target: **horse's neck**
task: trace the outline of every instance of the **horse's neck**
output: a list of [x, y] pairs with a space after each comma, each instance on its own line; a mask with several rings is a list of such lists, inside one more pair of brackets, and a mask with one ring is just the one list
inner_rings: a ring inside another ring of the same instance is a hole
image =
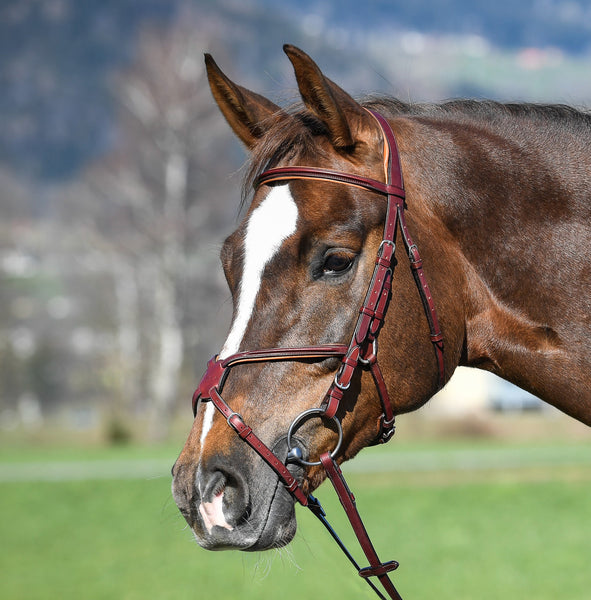
[[579, 170], [578, 176], [566, 176], [564, 161], [554, 169], [543, 154], [537, 162], [533, 151], [522, 157], [514, 157], [500, 137], [495, 142], [498, 147], [491, 151], [489, 138], [489, 158], [507, 153], [508, 159], [486, 160], [483, 152], [479, 158], [464, 150], [464, 155], [455, 158], [472, 164], [463, 177], [453, 180], [449, 173], [442, 174], [449, 188], [448, 198], [455, 198], [456, 206], [442, 202], [434, 208], [455, 240], [462, 256], [466, 299], [464, 364], [489, 370], [535, 394], [574, 417], [591, 425], [591, 358], [589, 350], [591, 304], [588, 299], [591, 286], [591, 216], [588, 201], [591, 196], [591, 183], [582, 176], [591, 166], [571, 165], [571, 174]]
[[514, 307], [502, 301], [473, 273], [467, 281], [472, 288], [470, 292], [469, 312], [466, 316], [466, 337], [463, 364], [488, 370], [534, 394], [568, 414], [591, 426], [591, 391], [590, 362], [588, 348], [588, 338], [577, 339], [579, 327], [571, 329], [560, 322], [551, 327], [542, 322], [532, 321], [520, 307]]

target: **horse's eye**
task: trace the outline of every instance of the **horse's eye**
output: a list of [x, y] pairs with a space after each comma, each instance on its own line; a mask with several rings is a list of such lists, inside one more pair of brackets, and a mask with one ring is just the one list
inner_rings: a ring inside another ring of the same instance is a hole
[[343, 274], [349, 270], [353, 264], [355, 257], [354, 253], [342, 251], [333, 251], [325, 257], [325, 258], [322, 270], [324, 275], [338, 275]]

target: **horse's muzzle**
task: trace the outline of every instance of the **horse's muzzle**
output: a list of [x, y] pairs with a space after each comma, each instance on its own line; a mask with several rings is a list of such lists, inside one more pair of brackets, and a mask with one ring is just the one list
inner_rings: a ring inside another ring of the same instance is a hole
[[200, 464], [195, 469], [195, 463], [183, 463], [180, 458], [173, 468], [173, 496], [181, 512], [193, 531], [199, 545], [210, 550], [236, 549], [247, 551], [256, 551], [283, 546], [290, 542], [296, 532], [296, 523], [293, 497], [267, 466], [256, 460], [255, 465], [241, 457], [226, 458], [222, 455], [218, 455], [204, 465]]

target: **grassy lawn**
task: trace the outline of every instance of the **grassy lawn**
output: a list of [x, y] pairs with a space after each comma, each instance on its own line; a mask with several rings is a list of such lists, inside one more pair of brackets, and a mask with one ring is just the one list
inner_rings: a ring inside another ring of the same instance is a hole
[[[197, 547], [170, 497], [170, 479], [164, 467], [174, 460], [174, 451], [131, 449], [89, 451], [75, 457], [66, 450], [20, 453], [0, 452], [0, 461], [31, 469], [29, 481], [16, 481], [10, 470], [0, 485], [0, 599], [28, 599], [225, 599], [318, 598], [361, 599], [373, 596], [311, 515], [300, 508], [298, 536], [288, 550], [257, 554], [206, 552]], [[591, 449], [589, 443], [540, 447], [493, 445], [471, 451], [470, 446], [397, 447], [394, 442], [386, 449], [376, 449], [358, 458], [376, 466], [368, 474], [352, 468], [348, 479], [382, 560], [397, 559], [402, 565], [393, 577], [404, 599], [428, 599], [588, 599], [591, 583]], [[350, 540], [349, 531], [332, 491], [324, 485], [318, 493], [338, 531]], [[103, 467], [107, 463], [128, 465], [130, 475], [116, 469], [112, 479]], [[52, 473], [57, 463], [61, 468], [52, 480], [35, 480], [35, 473]], [[133, 473], [134, 466], [153, 464], [155, 474]], [[75, 480], [67, 480], [67, 457], [75, 467]], [[389, 471], [387, 458], [397, 454], [403, 458]], [[87, 478], [79, 475], [80, 466], [87, 466]]]

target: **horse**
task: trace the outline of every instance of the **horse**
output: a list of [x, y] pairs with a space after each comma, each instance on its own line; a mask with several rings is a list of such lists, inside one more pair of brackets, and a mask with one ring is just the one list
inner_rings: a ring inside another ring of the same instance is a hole
[[[579, 421], [591, 426], [591, 152], [591, 114], [566, 106], [467, 100], [411, 104], [387, 96], [358, 101], [323, 74], [317, 64], [301, 50], [288, 44], [283, 49], [292, 63], [303, 104], [287, 109], [231, 81], [208, 54], [205, 58], [212, 95], [229, 125], [251, 154], [244, 190], [254, 189], [248, 210], [238, 228], [223, 242], [221, 261], [233, 301], [233, 319], [222, 350], [211, 361], [193, 400], [195, 421], [173, 470], [173, 495], [199, 544], [206, 549], [266, 550], [289, 544], [296, 531], [295, 504], [313, 499], [312, 492], [328, 477], [338, 477], [338, 466], [369, 445], [390, 439], [395, 416], [421, 408], [448, 380], [459, 365], [488, 370], [530, 392]], [[367, 297], [372, 289], [379, 297], [369, 309]], [[402, 231], [402, 245], [391, 228]], [[365, 329], [355, 344], [362, 321]]]

